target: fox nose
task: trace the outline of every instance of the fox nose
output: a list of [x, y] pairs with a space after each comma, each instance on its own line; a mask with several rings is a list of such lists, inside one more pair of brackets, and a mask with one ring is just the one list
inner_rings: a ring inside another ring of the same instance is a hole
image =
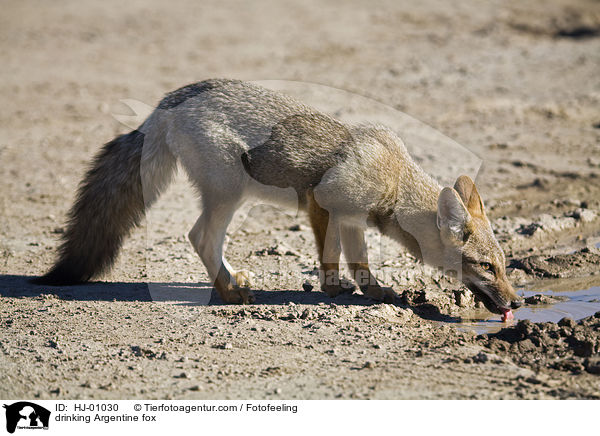
[[516, 300], [511, 302], [511, 307], [512, 309], [516, 309], [522, 306], [523, 303], [522, 300]]

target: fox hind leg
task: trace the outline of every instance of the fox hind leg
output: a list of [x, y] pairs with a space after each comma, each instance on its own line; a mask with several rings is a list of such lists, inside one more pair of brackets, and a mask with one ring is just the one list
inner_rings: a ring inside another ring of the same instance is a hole
[[339, 224], [330, 215], [328, 211], [319, 206], [315, 199], [312, 191], [307, 194], [307, 204], [309, 217], [317, 245], [321, 266], [320, 277], [322, 290], [327, 293], [330, 297], [334, 297], [344, 292], [351, 292], [354, 288], [351, 284], [339, 277], [339, 261], [341, 253], [340, 228]]
[[223, 255], [223, 246], [227, 228], [239, 203], [238, 201], [225, 201], [211, 202], [205, 200], [202, 213], [189, 233], [189, 240], [205, 266], [212, 281], [219, 295], [224, 302], [235, 304], [246, 304], [253, 303], [255, 299], [250, 287], [250, 273], [243, 271], [234, 271]]

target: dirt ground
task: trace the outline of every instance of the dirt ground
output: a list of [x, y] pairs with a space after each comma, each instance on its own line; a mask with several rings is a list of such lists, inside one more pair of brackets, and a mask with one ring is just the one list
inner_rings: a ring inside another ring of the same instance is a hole
[[[600, 314], [576, 322], [566, 319], [557, 324], [520, 321], [493, 335], [478, 335], [452, 326], [462, 317], [482, 311], [467, 289], [420, 265], [393, 242], [368, 232], [377, 271], [392, 270], [388, 284], [399, 294], [398, 305], [376, 304], [355, 293], [332, 300], [318, 290], [314, 242], [306, 217], [265, 206], [254, 207], [231, 227], [226, 254], [233, 266], [254, 271], [257, 304], [245, 307], [224, 305], [211, 292], [204, 269], [186, 238], [201, 206], [181, 175], [127, 241], [114, 269], [95, 284], [71, 287], [38, 287], [26, 281], [50, 268], [77, 185], [98, 146], [128, 130], [113, 114], [131, 115], [122, 98], [155, 105], [163, 94], [190, 82], [216, 77], [256, 80], [278, 79], [322, 84], [369, 97], [434, 127], [484, 160], [476, 181], [510, 265], [509, 275], [516, 285], [552, 278], [577, 278], [589, 285], [600, 285], [600, 73], [600, 4], [595, 1], [466, 1], [371, 2], [159, 1], [50, 2], [3, 1], [0, 17], [0, 326], [0, 398], [116, 398], [431, 399], [600, 398]], [[302, 288], [307, 282], [316, 287], [309, 293]]]

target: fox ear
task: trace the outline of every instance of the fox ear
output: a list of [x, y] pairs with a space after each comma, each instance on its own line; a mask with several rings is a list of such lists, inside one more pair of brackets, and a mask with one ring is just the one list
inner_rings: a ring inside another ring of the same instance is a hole
[[467, 226], [471, 218], [468, 211], [456, 190], [446, 186], [441, 192], [438, 199], [437, 222], [438, 228], [442, 231], [449, 231], [452, 236], [463, 241], [463, 236], [467, 230]]
[[466, 206], [471, 216], [485, 217], [484, 205], [482, 200], [472, 179], [466, 175], [461, 175], [456, 181], [454, 187], [463, 202]]

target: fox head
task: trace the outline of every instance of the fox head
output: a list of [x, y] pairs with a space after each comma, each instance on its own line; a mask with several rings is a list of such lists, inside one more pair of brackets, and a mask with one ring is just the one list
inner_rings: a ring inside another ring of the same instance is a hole
[[503, 319], [512, 318], [511, 309], [520, 307], [523, 299], [517, 295], [506, 276], [504, 253], [494, 235], [489, 221], [485, 213], [483, 202], [472, 180], [464, 175], [458, 178], [453, 188], [447, 187], [442, 190], [438, 199], [437, 223], [443, 245], [446, 268], [452, 269], [459, 273], [462, 281], [491, 312], [503, 315]]

